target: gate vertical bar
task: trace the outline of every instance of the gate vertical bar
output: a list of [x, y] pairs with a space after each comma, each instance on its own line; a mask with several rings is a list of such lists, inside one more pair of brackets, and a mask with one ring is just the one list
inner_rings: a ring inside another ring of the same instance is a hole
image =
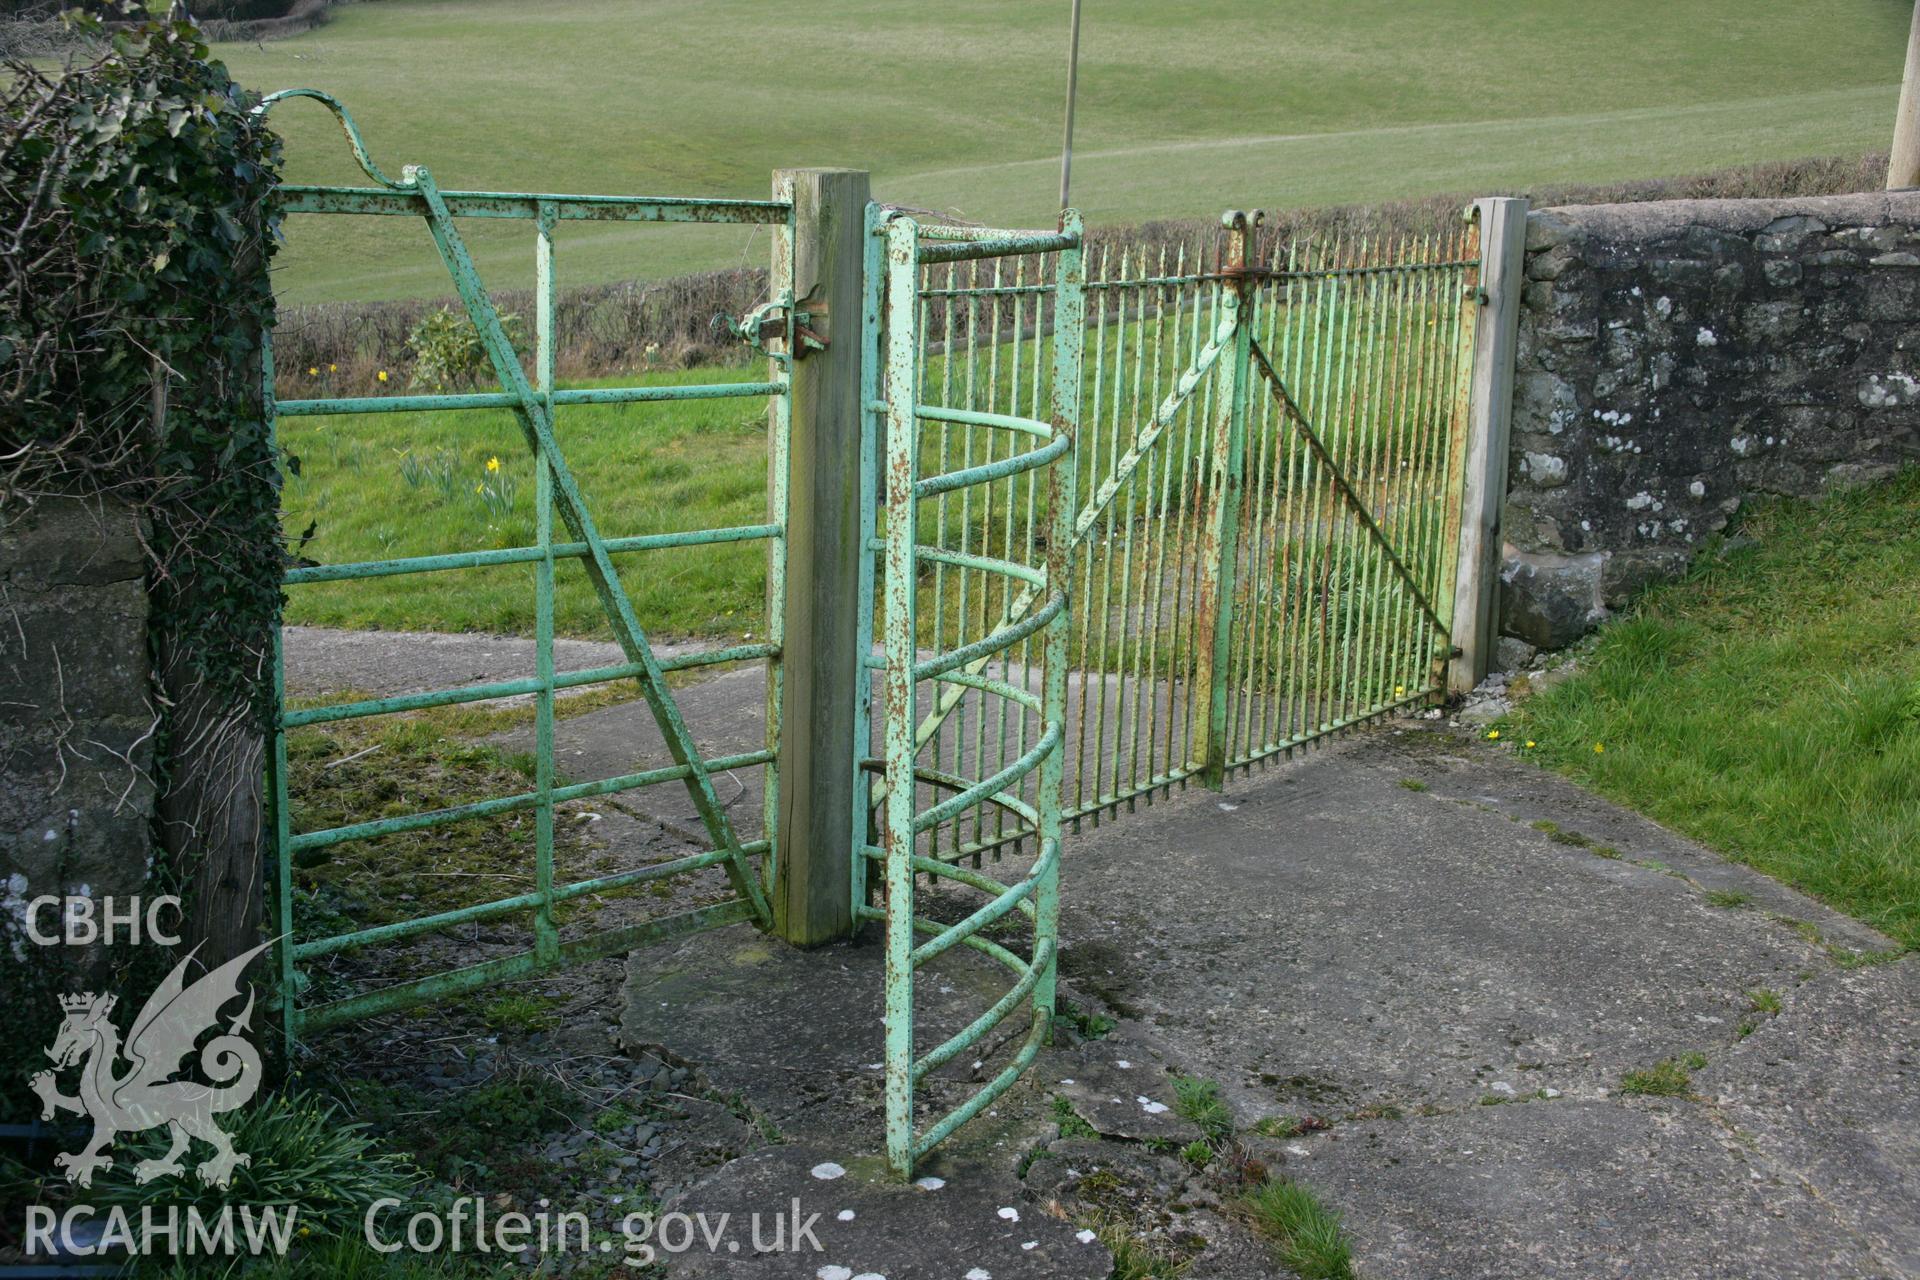
[[1234, 314], [1235, 332], [1227, 385], [1209, 428], [1211, 449], [1208, 522], [1201, 553], [1201, 579], [1197, 603], [1201, 620], [1193, 632], [1198, 665], [1194, 689], [1199, 721], [1195, 734], [1202, 751], [1201, 783], [1217, 791], [1223, 786], [1228, 755], [1228, 703], [1234, 596], [1237, 579], [1241, 491], [1243, 487], [1255, 291], [1248, 267], [1251, 235], [1263, 216], [1258, 212], [1231, 211], [1223, 217], [1228, 233], [1223, 274], [1228, 280], [1220, 302]]
[[862, 268], [863, 292], [861, 313], [857, 544], [859, 557], [855, 606], [855, 656], [857, 663], [851, 768], [855, 783], [850, 800], [850, 912], [857, 921], [867, 903], [868, 843], [873, 837], [871, 792], [866, 766], [872, 749], [872, 713], [873, 677], [869, 665], [874, 643], [876, 526], [880, 492], [880, 458], [886, 427], [886, 412], [881, 399], [883, 388], [883, 311], [886, 283], [885, 209], [869, 202], [863, 217]]
[[884, 1086], [888, 1159], [895, 1170], [910, 1169], [913, 1155], [913, 925], [912, 908], [915, 799], [915, 664], [917, 659], [914, 564], [918, 433], [916, 412], [918, 336], [916, 325], [917, 231], [912, 218], [896, 217], [886, 223], [885, 466], [887, 517], [884, 558], [884, 776], [886, 787], [883, 832], [886, 901]]
[[[548, 458], [535, 456], [536, 528], [540, 557], [536, 565], [536, 754], [536, 891], [540, 900], [534, 916], [535, 950], [542, 961], [553, 962], [559, 957], [559, 939], [553, 916], [554, 896], [553, 858], [554, 854], [554, 585], [552, 475]], [[536, 222], [536, 386], [551, 419], [556, 366], [554, 230], [558, 214], [552, 201], [540, 202]]]
[[[1065, 453], [1048, 467], [1049, 537], [1046, 564], [1047, 591], [1067, 600], [1048, 624], [1043, 649], [1042, 727], [1058, 726], [1060, 740], [1039, 765], [1037, 847], [1043, 857], [1050, 843], [1057, 851], [1062, 829], [1068, 654], [1071, 632], [1071, 592], [1075, 526], [1077, 519], [1077, 445], [1084, 322], [1085, 276], [1081, 216], [1070, 208], [1061, 215], [1060, 229], [1076, 242], [1055, 254], [1054, 325], [1051, 413], [1053, 430], [1071, 441]], [[1035, 1018], [1051, 1020], [1055, 1006], [1059, 904], [1059, 860], [1056, 855], [1051, 868], [1034, 890], [1035, 964], [1041, 945], [1051, 944], [1044, 974], [1035, 984], [1032, 996]]]
[[1448, 690], [1457, 694], [1469, 691], [1487, 674], [1495, 638], [1495, 609], [1501, 542], [1501, 516], [1505, 496], [1520, 293], [1523, 287], [1527, 200], [1523, 198], [1482, 198], [1473, 210], [1480, 224], [1481, 304], [1475, 321], [1467, 448], [1453, 595], [1452, 640], [1456, 653], [1448, 670]]
[[[868, 681], [858, 624], [862, 558], [867, 556], [855, 462], [861, 443], [862, 262], [869, 175], [854, 169], [793, 169], [774, 173], [774, 196], [792, 204], [792, 222], [775, 232], [771, 296], [788, 300], [787, 337], [770, 377], [783, 370], [790, 389], [771, 410], [770, 491], [786, 507], [784, 544], [775, 547], [769, 577], [769, 616], [780, 618], [779, 689], [770, 688], [770, 717], [778, 720], [778, 815], [772, 835], [778, 881], [773, 896], [776, 931], [789, 942], [811, 946], [848, 936], [854, 927], [852, 850], [865, 838], [864, 824], [852, 819], [861, 777], [845, 746], [860, 733], [861, 686]], [[824, 350], [803, 350], [793, 336], [802, 311], [808, 328], [826, 339]]]

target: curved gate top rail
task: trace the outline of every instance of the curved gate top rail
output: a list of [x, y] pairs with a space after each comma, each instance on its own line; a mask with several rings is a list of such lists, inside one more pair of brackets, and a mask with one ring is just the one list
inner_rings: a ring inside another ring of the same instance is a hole
[[[787, 504], [784, 460], [790, 416], [789, 381], [785, 375], [758, 382], [561, 390], [555, 380], [556, 225], [569, 219], [772, 224], [791, 228], [791, 202], [441, 191], [426, 167], [408, 166], [397, 181], [376, 165], [345, 106], [318, 90], [289, 90], [263, 99], [258, 114], [292, 98], [315, 98], [334, 113], [371, 188], [285, 184], [276, 194], [284, 213], [412, 216], [423, 220], [500, 388], [490, 392], [276, 400], [270, 343], [262, 374], [270, 418], [495, 408], [513, 412], [535, 464], [536, 544], [294, 568], [284, 576], [287, 586], [519, 564], [534, 566], [536, 667], [531, 677], [301, 709], [287, 708], [282, 648], [276, 632], [273, 671], [277, 714], [269, 757], [281, 1003], [289, 1043], [300, 1033], [741, 920], [770, 925], [769, 891], [779, 868], [771, 818], [777, 811], [782, 611], [770, 608], [763, 641], [663, 659], [656, 655], [615, 568], [613, 556], [726, 542], [765, 541], [772, 599], [784, 589]], [[751, 525], [606, 539], [556, 438], [555, 414], [571, 406], [770, 396], [772, 469], [767, 522]], [[529, 694], [536, 704], [534, 787], [452, 807], [295, 832], [289, 799], [287, 734], [305, 726]], [[299, 855], [341, 844], [529, 809], [535, 817], [531, 892], [332, 935], [297, 937], [292, 871]], [[570, 883], [555, 883], [554, 809], [567, 801], [671, 783], [688, 790], [710, 847], [696, 853]], [[554, 700], [557, 690], [628, 679], [637, 681], [674, 763], [621, 776], [559, 784], [554, 765]], [[416, 938], [457, 924], [532, 914], [532, 944], [525, 950], [450, 971], [431, 973], [311, 1005], [303, 1003], [302, 961]], [[697, 747], [666, 680], [670, 671], [745, 660], [764, 660], [773, 690], [764, 749], [706, 758]], [[529, 377], [477, 272], [456, 223], [468, 217], [524, 220], [534, 226], [537, 275], [533, 375]], [[554, 911], [564, 902], [716, 866], [728, 876], [732, 898], [664, 917], [562, 939]], [[625, 659], [624, 663], [557, 674], [553, 657], [555, 562], [567, 559], [582, 563]], [[714, 771], [763, 769], [768, 826], [759, 838], [742, 838], [713, 790]], [[786, 352], [793, 352], [793, 312], [786, 307]], [[790, 356], [775, 355], [776, 369], [786, 370]], [[556, 515], [567, 537], [556, 538]]]

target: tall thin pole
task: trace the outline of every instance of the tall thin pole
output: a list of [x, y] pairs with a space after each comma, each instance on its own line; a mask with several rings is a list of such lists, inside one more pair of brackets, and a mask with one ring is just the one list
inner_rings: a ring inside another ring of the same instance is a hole
[[[1062, 211], [1069, 207], [1069, 201], [1075, 104], [1077, 88], [1077, 67], [1081, 20], [1081, 0], [1072, 0], [1069, 62], [1059, 204]], [[1911, 74], [1912, 54], [1909, 62]]]
[[1886, 187], [1892, 189], [1920, 186], [1920, 0], [1916, 0], [1915, 12], [1909, 35], [1902, 88], [1891, 149]]

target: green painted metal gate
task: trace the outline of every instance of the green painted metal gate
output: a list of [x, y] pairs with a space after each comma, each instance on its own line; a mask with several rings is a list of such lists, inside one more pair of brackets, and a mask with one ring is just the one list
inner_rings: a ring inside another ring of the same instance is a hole
[[[342, 104], [313, 90], [294, 90], [268, 97], [258, 110], [295, 96], [318, 99], [335, 114], [371, 187], [283, 185], [278, 195], [287, 214], [396, 216], [423, 221], [501, 389], [492, 392], [275, 401], [270, 347], [264, 377], [269, 412], [279, 417], [400, 413], [414, 410], [495, 409], [514, 415], [535, 465], [536, 545], [293, 568], [287, 586], [510, 565], [532, 565], [536, 608], [536, 671], [526, 678], [300, 709], [287, 708], [283, 656], [276, 636], [274, 678], [279, 715], [268, 756], [281, 998], [287, 1037], [698, 930], [742, 921], [769, 924], [768, 891], [778, 865], [771, 828], [754, 838], [736, 830], [712, 783], [717, 771], [763, 769], [769, 819], [777, 810], [780, 610], [770, 608], [766, 640], [666, 659], [656, 656], [612, 558], [671, 548], [758, 539], [770, 547], [770, 588], [777, 599], [784, 577], [786, 381], [558, 390], [555, 375], [556, 229], [568, 221], [699, 222], [789, 226], [793, 210], [787, 203], [442, 191], [423, 167], [392, 180], [374, 163]], [[770, 398], [773, 461], [769, 519], [763, 524], [618, 538], [604, 538], [556, 437], [556, 416], [570, 406], [731, 397]], [[532, 789], [452, 807], [305, 831], [291, 829], [287, 734], [303, 726], [516, 696], [534, 699], [536, 748]], [[301, 856], [335, 845], [529, 809], [535, 816], [531, 893], [319, 937], [296, 933], [292, 871]], [[567, 801], [659, 785], [685, 786], [703, 827], [708, 849], [667, 861], [570, 883], [555, 883], [554, 808]], [[558, 690], [627, 679], [637, 681], [665, 741], [673, 765], [562, 786], [554, 775], [554, 699]], [[315, 1003], [303, 999], [305, 962], [345, 951], [398, 942], [455, 926], [517, 915], [531, 918], [529, 945], [513, 954]], [[753, 660], [766, 661], [772, 690], [765, 750], [703, 758], [680, 713], [666, 675], [687, 668]], [[467, 251], [457, 223], [466, 218], [518, 220], [531, 225], [537, 270], [534, 375], [529, 379]], [[554, 913], [563, 902], [716, 866], [725, 871], [733, 897], [667, 917], [563, 940]], [[555, 564], [570, 559], [582, 563], [626, 661], [616, 665], [557, 674], [553, 660]]]
[[[1477, 227], [1469, 222], [1443, 234], [1261, 245], [1258, 214], [1228, 213], [1215, 244], [1100, 251], [1087, 261], [1071, 547], [1063, 813], [1075, 829], [1195, 780], [1218, 788], [1228, 775], [1402, 707], [1434, 701], [1446, 688], [1479, 269]], [[925, 328], [939, 340], [932, 379], [967, 406], [1004, 402], [1050, 330], [1044, 285], [998, 262], [931, 267], [922, 289]], [[977, 757], [981, 774], [1006, 766], [1019, 749], [996, 730], [996, 712], [974, 690], [949, 684], [930, 697], [915, 731], [919, 750], [950, 768]], [[936, 565], [926, 610], [937, 639], [1024, 617], [1038, 597], [1027, 591], [1004, 602], [990, 578], [963, 562]], [[979, 866], [1030, 835], [999, 816], [969, 812], [946, 819], [929, 833], [929, 857]], [[1007, 541], [1008, 531], [957, 505], [937, 516], [962, 553]], [[944, 423], [922, 452], [967, 454], [966, 428]]]
[[[854, 914], [885, 923], [885, 1102], [888, 1161], [899, 1173], [1006, 1090], [1041, 1051], [1051, 1029], [1057, 961], [1067, 643], [1083, 300], [1080, 220], [1069, 210], [1055, 233], [935, 226], [873, 205], [868, 220], [862, 527], [871, 539], [865, 574], [859, 652], [870, 652], [876, 612], [881, 626], [879, 753], [860, 750], [860, 766], [880, 774], [871, 793], [862, 788], [855, 831], [877, 830], [879, 840], [855, 850]], [[930, 269], [962, 262], [1006, 275], [1034, 312], [1030, 343], [1015, 335], [1003, 362], [997, 344], [986, 369], [959, 367], [948, 328], [929, 325], [945, 295], [926, 281]], [[1015, 978], [1002, 997], [941, 1043], [916, 1053], [915, 973], [943, 953], [963, 944], [1001, 962]], [[916, 1122], [915, 1093], [931, 1072], [971, 1050], [1024, 1006], [1028, 1029], [980, 1090], [922, 1129]], [[967, 823], [1031, 845], [1036, 858], [1012, 885], [932, 855], [937, 830]], [[968, 695], [980, 705], [969, 748], [945, 760], [928, 751], [921, 708], [942, 717], [952, 695]], [[951, 924], [924, 918], [916, 911], [916, 882], [923, 877], [977, 891], [987, 901]], [[1030, 924], [1024, 956], [986, 933], [1016, 911]], [[868, 863], [878, 865], [877, 906], [868, 903]]]
[[[1088, 255], [1075, 212], [1051, 232], [939, 226], [875, 204], [866, 211], [861, 349], [860, 556], [856, 650], [874, 678], [854, 682], [863, 737], [842, 758], [856, 775], [851, 916], [884, 926], [886, 1152], [900, 1173], [1011, 1086], [1045, 1046], [1053, 1020], [1063, 826], [1098, 820], [1192, 779], [1218, 787], [1228, 774], [1445, 689], [1479, 250], [1475, 233], [1261, 248], [1256, 215], [1229, 214], [1215, 247]], [[300, 89], [268, 98], [315, 97], [335, 114], [371, 187], [283, 186], [286, 213], [421, 219], [499, 383], [494, 392], [275, 400], [271, 350], [264, 371], [270, 413], [285, 417], [487, 408], [514, 416], [535, 469], [535, 543], [290, 569], [288, 587], [499, 566], [532, 567], [536, 669], [526, 678], [320, 706], [288, 707], [278, 641], [273, 664], [280, 711], [269, 754], [282, 1010], [289, 1036], [707, 928], [743, 921], [766, 927], [781, 862], [777, 839], [783, 609], [770, 606], [763, 639], [662, 660], [623, 586], [613, 557], [735, 541], [766, 544], [771, 602], [785, 597], [791, 354], [775, 354], [768, 381], [559, 389], [555, 369], [556, 230], [566, 221], [708, 222], [795, 227], [792, 202], [441, 191], [425, 168], [391, 179], [373, 162], [343, 107], [324, 95]], [[771, 404], [769, 511], [761, 524], [606, 538], [563, 452], [555, 420], [568, 406], [758, 397]], [[287, 736], [308, 726], [516, 696], [535, 702], [532, 788], [451, 807], [295, 831], [289, 797]], [[330, 846], [515, 812], [532, 813], [531, 892], [344, 931], [296, 933], [293, 866]], [[704, 828], [704, 850], [562, 884], [554, 860], [556, 805], [660, 784], [685, 787]], [[674, 763], [621, 776], [562, 783], [554, 770], [555, 695], [569, 687], [637, 680]], [[320, 958], [516, 915], [530, 919], [527, 946], [484, 962], [327, 998], [309, 995], [302, 971]], [[703, 756], [666, 680], [676, 669], [764, 661], [770, 696], [763, 748]], [[468, 217], [530, 223], [537, 273], [531, 377], [478, 275], [458, 227]], [[726, 899], [638, 924], [564, 936], [555, 912], [573, 900], [710, 868], [726, 873]], [[916, 1040], [916, 974], [958, 947], [1004, 965], [1011, 985], [935, 1046]], [[555, 566], [581, 564], [626, 661], [584, 671], [555, 670]], [[712, 786], [715, 772], [758, 769], [766, 795], [764, 831], [738, 832]], [[928, 1078], [968, 1053], [986, 1082], [952, 1108], [919, 1121]], [[801, 318], [784, 292], [739, 328], [796, 354]], [[981, 869], [1010, 856], [1024, 869], [997, 879]]]

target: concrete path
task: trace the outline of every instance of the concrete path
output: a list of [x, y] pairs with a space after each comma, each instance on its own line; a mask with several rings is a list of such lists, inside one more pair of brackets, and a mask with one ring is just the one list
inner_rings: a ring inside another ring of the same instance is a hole
[[[1087, 1040], [1066, 1026], [1029, 1079], [927, 1164], [952, 1199], [932, 1203], [887, 1182], [878, 1166], [879, 954], [871, 945], [797, 953], [746, 935], [711, 935], [631, 959], [626, 1024], [631, 1041], [664, 1044], [764, 1109], [784, 1139], [694, 1176], [679, 1205], [717, 1210], [794, 1197], [856, 1211], [845, 1225], [830, 1215], [824, 1261], [883, 1276], [1107, 1274], [1066, 1248], [1058, 1224], [1119, 1223], [1145, 1244], [1189, 1263], [1188, 1277], [1285, 1274], [1235, 1209], [1230, 1170], [1251, 1165], [1303, 1182], [1346, 1218], [1359, 1277], [1812, 1277], [1920, 1275], [1920, 959], [1859, 965], [1887, 940], [1795, 893], [1478, 742], [1408, 725], [1363, 734], [1217, 796], [1197, 791], [1075, 839], [1066, 858], [1063, 972], [1068, 999], [1119, 1021], [1109, 1036]], [[1172, 1151], [1200, 1135], [1171, 1108], [1175, 1072], [1218, 1082], [1241, 1137], [1201, 1173]], [[998, 978], [961, 959], [923, 982], [921, 1047], [995, 990]], [[1625, 1092], [1628, 1073], [1698, 1053], [1682, 1097]], [[788, 1275], [793, 1259], [676, 1258], [685, 1275]], [[1305, 1121], [1299, 1136], [1261, 1139], [1251, 1131], [1276, 1116]], [[1059, 1099], [1101, 1137], [1061, 1136]], [[961, 1075], [983, 1080], [996, 1069], [1004, 1043]], [[930, 1097], [951, 1107], [968, 1086], [942, 1079]], [[850, 1171], [826, 1187], [809, 1172], [825, 1161]], [[1003, 1208], [1047, 1229], [1004, 1231]], [[1778, 1014], [1753, 1010], [1760, 990], [1779, 994]]]
[[[708, 1097], [735, 1100], [675, 1139], [657, 1188], [689, 1212], [822, 1211], [822, 1254], [713, 1255], [697, 1249], [667, 1260], [676, 1275], [1106, 1277], [1113, 1244], [1184, 1264], [1190, 1280], [1286, 1274], [1235, 1204], [1247, 1180], [1268, 1172], [1301, 1181], [1344, 1216], [1361, 1277], [1920, 1277], [1920, 956], [1865, 964], [1889, 942], [1851, 920], [1476, 739], [1401, 720], [1232, 784], [1224, 796], [1193, 789], [1074, 837], [1065, 852], [1062, 991], [1073, 1013], [1027, 1079], [925, 1163], [932, 1190], [892, 1184], [880, 1167], [880, 951], [868, 941], [799, 953], [738, 927], [631, 955], [621, 1017], [625, 1047], [696, 1067]], [[618, 773], [659, 751], [643, 709], [618, 705], [562, 722], [562, 769]], [[963, 949], [922, 972], [917, 1013], [922, 1051], [1004, 990], [1004, 974]], [[708, 750], [753, 748], [763, 732], [759, 673], [747, 668], [686, 687], [681, 699]], [[426, 670], [382, 658], [383, 643], [289, 641], [290, 671], [369, 692], [398, 692]], [[1201, 1134], [1173, 1105], [1176, 1073], [1217, 1082], [1237, 1132], [1201, 1170], [1178, 1153]], [[1015, 1017], [993, 1043], [932, 1079], [921, 1123], [996, 1072], [1025, 1026]], [[455, 654], [464, 680], [520, 674], [510, 641], [412, 642], [414, 654]], [[1696, 1062], [1675, 1097], [1633, 1093], [1622, 1084], [1665, 1059]], [[978, 899], [927, 891], [921, 910], [954, 920]], [[741, 823], [757, 826], [758, 781], [744, 780], [735, 802]], [[1260, 1137], [1283, 1117], [1298, 1122], [1293, 1137]], [[1010, 859], [989, 872], [1017, 879], [1024, 864]]]

